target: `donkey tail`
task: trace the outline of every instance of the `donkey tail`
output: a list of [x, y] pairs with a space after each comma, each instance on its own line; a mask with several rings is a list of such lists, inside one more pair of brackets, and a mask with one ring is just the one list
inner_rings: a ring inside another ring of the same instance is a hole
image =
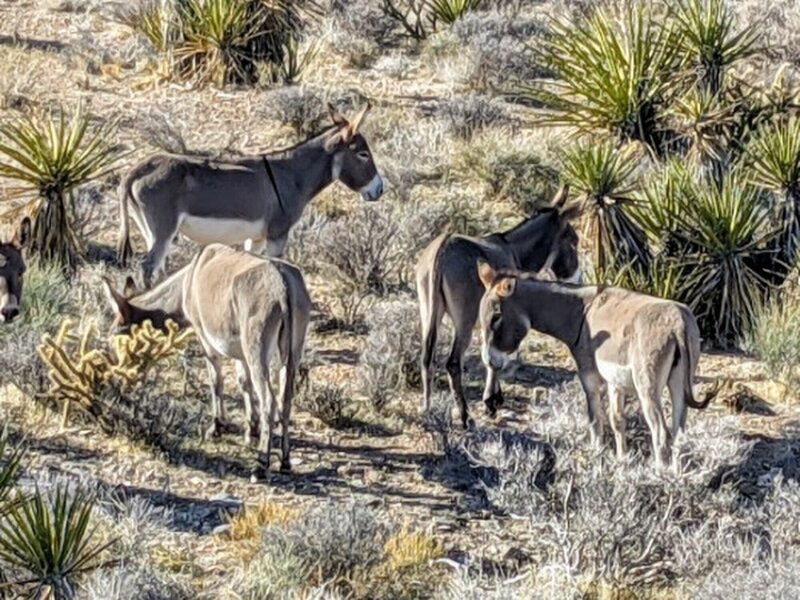
[[[717, 392], [704, 393], [702, 398], [699, 400], [695, 398], [693, 388], [693, 375], [699, 360], [698, 348], [699, 344], [691, 342], [689, 327], [684, 325], [682, 335], [676, 335], [676, 353], [675, 360], [676, 368], [680, 368], [681, 360], [684, 364], [684, 400], [688, 406], [697, 409], [705, 409], [714, 398]], [[696, 331], [696, 324], [694, 328]]]
[[118, 192], [120, 216], [120, 226], [117, 250], [118, 260], [121, 266], [125, 267], [132, 253], [129, 229], [129, 216], [128, 205], [132, 191], [131, 186], [131, 177], [124, 177], [118, 188]]

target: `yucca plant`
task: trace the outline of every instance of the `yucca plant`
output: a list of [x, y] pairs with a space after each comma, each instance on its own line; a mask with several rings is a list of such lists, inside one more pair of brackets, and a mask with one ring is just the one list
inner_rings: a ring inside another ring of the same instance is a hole
[[8, 434], [8, 430], [5, 426], [0, 434], [0, 519], [12, 506], [14, 501], [11, 495], [19, 474], [21, 461], [23, 455], [23, 451], [21, 447], [13, 448], [9, 443]]
[[611, 142], [601, 143], [579, 143], [566, 151], [562, 157], [562, 176], [564, 181], [583, 203], [583, 213], [589, 217], [587, 223], [591, 231], [590, 239], [594, 241], [593, 258], [596, 270], [603, 273], [608, 269], [617, 270], [630, 263], [635, 263], [636, 268], [647, 269], [650, 254], [645, 233], [634, 220], [630, 212], [630, 205], [636, 202], [634, 174], [639, 164], [640, 154], [632, 144], [619, 150]]
[[591, 280], [596, 283], [617, 286], [658, 297], [668, 299], [682, 300], [685, 292], [685, 265], [667, 253], [653, 255], [646, 270], [637, 267], [635, 263], [629, 263], [620, 268], [611, 267], [603, 271], [595, 271]]
[[704, 337], [723, 346], [736, 344], [751, 327], [771, 285], [764, 271], [773, 263], [769, 248], [775, 233], [770, 227], [769, 216], [760, 193], [737, 174], [727, 175], [721, 187], [711, 184], [694, 181], [691, 190], [679, 196], [678, 219], [678, 233], [693, 250], [682, 259], [686, 265], [685, 301], [692, 307], [700, 322]]
[[167, 52], [177, 38], [178, 32], [173, 0], [153, 0], [142, 3], [127, 19], [128, 24], [143, 34], [153, 48], [159, 52]]
[[282, 81], [287, 84], [296, 83], [310, 64], [316, 57], [319, 51], [319, 44], [311, 42], [305, 51], [301, 51], [299, 39], [295, 36], [290, 36], [283, 49], [283, 59], [278, 70]]
[[187, 0], [177, 5], [181, 30], [181, 40], [172, 53], [179, 64], [179, 75], [186, 79], [197, 79], [201, 81], [209, 81], [220, 87], [228, 83], [253, 83], [256, 79], [253, 56], [250, 51], [251, 43], [260, 34], [263, 23], [263, 15], [252, 11], [246, 2], [239, 0]]
[[779, 245], [779, 255], [782, 260], [791, 265], [795, 263], [800, 245], [800, 119], [795, 118], [786, 123], [768, 126], [757, 133], [747, 148], [746, 159], [750, 181], [755, 185], [778, 195], [776, 220], [780, 230]]
[[118, 148], [108, 142], [117, 128], [113, 122], [90, 128], [91, 118], [80, 109], [69, 120], [63, 110], [56, 114], [26, 117], [0, 127], [0, 175], [19, 182], [11, 198], [32, 193], [38, 194], [31, 202], [33, 226], [31, 252], [46, 262], [54, 262], [70, 271], [74, 269], [81, 254], [82, 246], [74, 231], [73, 191], [82, 184], [106, 175], [120, 156]]
[[757, 52], [758, 32], [751, 26], [745, 26], [737, 31], [734, 15], [725, 0], [678, 0], [673, 3], [672, 17], [676, 25], [676, 40], [690, 65], [696, 69], [698, 79], [701, 83], [703, 90], [714, 96], [722, 90], [725, 69], [739, 61]]
[[674, 256], [680, 255], [686, 251], [685, 241], [679, 234], [679, 209], [687, 200], [682, 197], [693, 189], [692, 181], [694, 176], [686, 162], [680, 158], [672, 158], [644, 177], [640, 184], [636, 202], [629, 207], [631, 215], [639, 226], [646, 234], [650, 243], [658, 252]]
[[479, 7], [483, 2], [483, 0], [428, 0], [428, 5], [431, 20], [434, 25], [438, 22], [442, 22], [449, 25], [452, 24], [469, 12]]
[[93, 544], [92, 515], [95, 498], [80, 491], [75, 492], [62, 485], [47, 493], [37, 490], [28, 497], [20, 497], [19, 502], [12, 505], [0, 523], [0, 560], [20, 575], [12, 584], [16, 587], [29, 590], [33, 597], [44, 597], [48, 593], [56, 600], [75, 598], [75, 578], [81, 574], [101, 567], [100, 556], [114, 541], [103, 544]]
[[554, 21], [551, 35], [537, 51], [540, 60], [552, 73], [555, 78], [537, 82], [521, 91], [521, 96], [542, 106], [545, 110], [541, 117], [542, 123], [575, 128], [578, 133], [607, 132], [621, 141], [635, 140], [645, 143], [654, 155], [662, 155], [669, 137], [664, 128], [662, 111], [682, 88], [677, 82], [681, 57], [669, 20], [662, 22], [652, 14], [652, 5], [642, 2], [624, 4], [615, 8], [601, 8], [576, 23], [571, 20]]
[[684, 97], [677, 99], [669, 111], [673, 126], [678, 136], [685, 140], [688, 146], [687, 158], [710, 179], [719, 183], [730, 166], [733, 137], [739, 116], [736, 101], [727, 102], [721, 94], [715, 95], [703, 90], [692, 89]]

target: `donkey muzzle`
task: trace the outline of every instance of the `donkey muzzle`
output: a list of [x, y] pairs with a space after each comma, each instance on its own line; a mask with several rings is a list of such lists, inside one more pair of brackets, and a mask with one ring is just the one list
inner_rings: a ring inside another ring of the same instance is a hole
[[360, 191], [362, 198], [366, 201], [376, 201], [381, 197], [384, 191], [384, 181], [380, 175], [376, 174], [374, 178], [364, 187]]

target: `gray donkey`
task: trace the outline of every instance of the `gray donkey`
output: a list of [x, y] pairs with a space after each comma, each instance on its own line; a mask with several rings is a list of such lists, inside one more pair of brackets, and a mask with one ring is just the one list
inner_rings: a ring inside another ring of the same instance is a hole
[[288, 149], [272, 153], [228, 160], [162, 154], [149, 157], [131, 169], [121, 182], [119, 189], [120, 215], [121, 220], [118, 252], [121, 263], [125, 265], [131, 252], [128, 219], [130, 213], [146, 241], [147, 255], [142, 265], [145, 284], [149, 288], [154, 276], [161, 272], [172, 241], [180, 233], [202, 245], [216, 242], [231, 245], [245, 243], [245, 248], [259, 252], [266, 246], [269, 255], [275, 257], [283, 255], [291, 227], [299, 220], [306, 205], [327, 186], [338, 180], [370, 201], [377, 200], [383, 193], [384, 183], [377, 170], [369, 147], [359, 128], [368, 109], [368, 104], [351, 123], [329, 105], [333, 125], [320, 134]]
[[[446, 366], [451, 390], [459, 405], [462, 424], [467, 428], [471, 423], [462, 384], [463, 356], [470, 343], [473, 330], [478, 319], [480, 300], [484, 291], [475, 268], [476, 260], [484, 260], [498, 269], [509, 268], [537, 270], [548, 269], [559, 279], [580, 279], [577, 246], [577, 235], [569, 222], [579, 214], [579, 206], [573, 205], [567, 206], [568, 188], [564, 187], [557, 194], [551, 206], [507, 231], [479, 238], [444, 233], [433, 240], [421, 254], [416, 269], [416, 279], [421, 318], [423, 347], [421, 362], [423, 385], [423, 410], [429, 409], [433, 374], [433, 362], [440, 323], [444, 314], [449, 316], [455, 326], [455, 336]], [[492, 417], [503, 400], [496, 371], [489, 367], [483, 398], [489, 413]]]
[[[223, 387], [221, 357], [235, 359], [240, 384], [244, 393], [246, 417], [245, 442], [250, 443], [252, 435], [260, 429], [259, 448], [265, 468], [269, 468], [276, 408], [276, 399], [270, 382], [269, 367], [272, 357], [277, 354], [280, 359], [282, 446], [281, 470], [290, 470], [289, 424], [296, 372], [303, 349], [311, 306], [310, 298], [301, 273], [295, 266], [281, 260], [265, 258], [219, 244], [208, 245], [185, 267], [145, 293], [129, 296], [118, 293], [106, 280], [106, 291], [117, 315], [116, 324], [123, 332], [132, 324], [150, 320], [160, 328], [168, 318], [192, 326], [205, 351], [211, 383], [213, 421], [208, 434], [216, 434], [225, 417], [221, 398]], [[258, 427], [252, 405], [251, 389], [259, 400]]]
[[[586, 394], [592, 437], [597, 443], [603, 438], [603, 424], [600, 408], [604, 391], [608, 391], [610, 423], [615, 435], [617, 453], [621, 456], [626, 453], [624, 407], [625, 394], [635, 394], [639, 398], [644, 416], [651, 431], [653, 451], [657, 464], [662, 467], [671, 461], [671, 438], [685, 427], [687, 406], [699, 409], [705, 408], [717, 392], [713, 391], [699, 401], [695, 399], [692, 383], [700, 355], [700, 334], [694, 315], [686, 305], [615, 287], [603, 286], [580, 286], [535, 280], [530, 274], [498, 271], [486, 263], [480, 263], [477, 270], [486, 290], [480, 305], [483, 362], [495, 369], [502, 368], [507, 359], [507, 354], [516, 350], [531, 328], [556, 338], [568, 346], [577, 365], [578, 375]], [[666, 385], [672, 400], [672, 433], [668, 430], [660, 397]]]

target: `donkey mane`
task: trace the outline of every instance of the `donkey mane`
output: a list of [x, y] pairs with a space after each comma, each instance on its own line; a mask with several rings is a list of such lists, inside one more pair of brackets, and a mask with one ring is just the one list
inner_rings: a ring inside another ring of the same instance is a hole
[[263, 153], [263, 156], [270, 158], [281, 158], [285, 155], [290, 153], [318, 138], [326, 137], [334, 130], [340, 127], [336, 125], [329, 125], [323, 129], [309, 136], [305, 139], [288, 147], [270, 151]]
[[538, 217], [553, 213], [557, 211], [557, 209], [550, 207], [544, 207], [533, 214], [523, 219], [518, 223], [509, 229], [492, 234], [507, 242], [507, 237], [512, 235], [527, 225], [533, 220], [537, 219]]

